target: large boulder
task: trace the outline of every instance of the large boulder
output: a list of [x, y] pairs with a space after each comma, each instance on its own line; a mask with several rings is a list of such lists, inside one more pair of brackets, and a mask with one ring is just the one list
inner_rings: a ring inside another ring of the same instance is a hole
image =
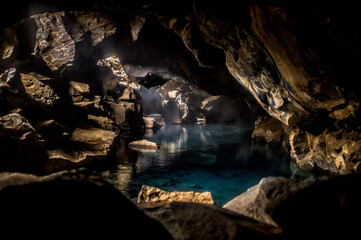
[[50, 234], [56, 233], [59, 237], [77, 236], [82, 237], [92, 237], [97, 236], [142, 239], [149, 238], [172, 239], [168, 232], [159, 223], [145, 215], [113, 186], [100, 177], [85, 170], [61, 171], [50, 175], [40, 176], [21, 173], [0, 173], [0, 210], [2, 214], [2, 232], [3, 236], [25, 237], [48, 238]]
[[278, 227], [262, 223], [250, 218], [222, 208], [215, 205], [211, 205], [192, 203], [187, 203], [173, 202], [171, 205], [172, 211], [176, 219], [182, 234], [183, 240], [197, 239], [201, 240], [212, 239], [279, 239], [283, 231]]
[[27, 172], [32, 171], [39, 171], [46, 158], [44, 141], [34, 128], [26, 118], [17, 113], [12, 113], [7, 115], [0, 117], [0, 150], [2, 154], [0, 164], [1, 171], [23, 171]]

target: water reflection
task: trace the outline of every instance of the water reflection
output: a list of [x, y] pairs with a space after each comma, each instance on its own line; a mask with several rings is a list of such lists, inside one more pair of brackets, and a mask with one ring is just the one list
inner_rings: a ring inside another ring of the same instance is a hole
[[244, 191], [251, 186], [259, 182], [260, 178], [271, 176], [284, 176], [289, 178], [292, 174], [288, 158], [278, 152], [273, 151], [262, 145], [254, 145], [251, 140], [251, 129], [242, 127], [238, 125], [191, 125], [187, 126], [169, 125], [156, 132], [144, 135], [146, 139], [160, 144], [160, 148], [155, 152], [136, 152], [126, 148], [126, 140], [122, 142], [118, 155], [120, 164], [116, 170], [108, 172], [106, 177], [118, 188], [131, 198], [135, 197], [143, 184], [154, 186], [169, 191], [211, 191], [216, 202], [221, 205]]

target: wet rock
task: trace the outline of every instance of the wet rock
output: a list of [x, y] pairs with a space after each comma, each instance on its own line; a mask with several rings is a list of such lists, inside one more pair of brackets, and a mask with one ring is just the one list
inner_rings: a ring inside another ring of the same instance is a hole
[[[0, 173], [0, 194], [1, 202], [0, 209], [3, 217], [7, 219], [2, 226], [2, 234], [11, 234], [16, 237], [48, 237], [49, 231], [56, 231], [66, 221], [67, 227], [61, 231], [59, 236], [65, 236], [73, 235], [90, 237], [96, 235], [111, 237], [123, 235], [138, 239], [144, 239], [150, 237], [164, 239], [172, 239], [168, 232], [160, 224], [143, 213], [114, 187], [102, 178], [84, 169], [79, 170], [63, 171], [43, 176], [20, 173]], [[38, 231], [39, 226], [43, 227], [47, 231]], [[33, 216], [37, 216], [35, 221]], [[24, 231], [15, 231], [21, 229]]]
[[157, 144], [153, 142], [149, 141], [145, 139], [141, 140], [135, 141], [129, 143], [128, 146], [129, 148], [140, 151], [155, 151], [160, 148], [159, 144]]
[[314, 179], [303, 181], [292, 180], [280, 177], [269, 177], [263, 179], [256, 185], [250, 188], [245, 192], [225, 204], [223, 208], [230, 210], [264, 223], [278, 227], [278, 224], [272, 218], [272, 212], [279, 202], [282, 201], [291, 195], [300, 190], [307, 187], [313, 183], [314, 183]]
[[144, 122], [146, 130], [147, 129], [157, 129], [165, 125], [163, 118], [160, 114], [150, 114], [152, 115], [147, 115], [143, 117]]
[[143, 207], [149, 207], [151, 208], [161, 206], [168, 205], [172, 202], [191, 202], [195, 203], [214, 204], [214, 201], [210, 192], [204, 192], [200, 193], [191, 191], [189, 192], [180, 192], [176, 191], [172, 192], [168, 192], [154, 187], [143, 185], [141, 190], [138, 195], [138, 203]]
[[316, 171], [319, 170], [339, 174], [349, 174], [361, 171], [359, 167], [361, 158], [361, 137], [359, 132], [350, 130], [343, 129], [336, 131], [332, 131], [327, 129], [320, 133], [312, 133], [298, 129], [294, 129], [290, 133], [289, 137], [291, 149], [291, 156], [297, 163], [299, 167], [303, 169]]
[[0, 165], [2, 171], [23, 171], [27, 172], [40, 170], [41, 166], [46, 158], [44, 141], [27, 119], [17, 113], [13, 113], [0, 117], [0, 150], [2, 154]]
[[117, 136], [115, 132], [93, 127], [85, 124], [81, 124], [72, 132], [69, 143], [57, 149], [51, 149], [47, 151], [49, 159], [45, 167], [47, 171], [51, 172], [64, 169], [71, 168], [104, 162], [106, 160], [114, 153], [115, 147], [115, 140]]
[[177, 221], [182, 234], [183, 239], [198, 239], [202, 240], [211, 239], [278, 239], [282, 233], [282, 229], [266, 224], [262, 223], [250, 218], [222, 208], [214, 205], [210, 205], [193, 203], [187, 203], [173, 202], [171, 205], [172, 211]]
[[252, 134], [252, 139], [257, 142], [262, 143], [266, 143], [271, 146], [278, 148], [282, 148], [283, 151], [288, 153], [290, 148], [289, 143], [289, 137], [290, 129], [284, 124], [278, 120], [274, 118], [270, 117], [259, 117], [255, 123], [255, 127]]

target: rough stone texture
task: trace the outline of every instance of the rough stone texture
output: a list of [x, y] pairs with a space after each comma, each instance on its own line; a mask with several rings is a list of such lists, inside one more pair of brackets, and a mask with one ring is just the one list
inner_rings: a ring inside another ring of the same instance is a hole
[[278, 239], [282, 231], [280, 228], [259, 222], [247, 217], [214, 205], [210, 205], [193, 203], [185, 203], [173, 202], [171, 204], [171, 208], [181, 230], [182, 234], [184, 240], [197, 239], [203, 240], [210, 239]]
[[[21, 238], [26, 237], [47, 238], [50, 232], [56, 232], [59, 237], [77, 236], [88, 237], [100, 236], [109, 238], [117, 236], [121, 237], [125, 236], [137, 239], [153, 238], [172, 239], [168, 232], [157, 222], [144, 214], [114, 187], [100, 177], [85, 170], [61, 171], [50, 175], [42, 176], [20, 173], [0, 173], [0, 195], [1, 201], [0, 210], [5, 221], [2, 222], [2, 234]], [[59, 226], [64, 226], [60, 232]]]
[[282, 151], [289, 153], [289, 135], [290, 131], [289, 127], [284, 124], [278, 120], [274, 118], [270, 117], [259, 117], [255, 123], [255, 127], [252, 134], [252, 139], [257, 142], [262, 143], [266, 143], [271, 146], [278, 148], [282, 148]]
[[34, 48], [34, 54], [40, 56], [52, 71], [59, 71], [61, 72], [72, 65], [75, 57], [75, 42], [68, 33], [65, 26], [62, 18], [65, 13], [63, 12], [59, 12], [55, 13], [48, 13], [38, 14], [31, 17], [34, 19], [38, 28], [36, 35], [36, 44]]
[[289, 136], [291, 149], [291, 157], [296, 160], [297, 164], [302, 168], [308, 170], [318, 170], [327, 171], [332, 173], [343, 174], [355, 173], [360, 171], [361, 153], [361, 146], [360, 133], [354, 131], [342, 129], [342, 130], [331, 131], [327, 129], [320, 133], [313, 134], [297, 129], [291, 131]]
[[188, 202], [208, 204], [214, 204], [214, 201], [210, 192], [204, 192], [200, 193], [191, 191], [189, 192], [177, 192], [179, 191], [168, 192], [154, 187], [143, 185], [141, 190], [138, 195], [138, 203], [143, 207], [157, 207], [161, 206], [168, 205], [172, 202]]
[[115, 147], [114, 145], [117, 134], [114, 132], [105, 130], [81, 123], [72, 133], [68, 144], [57, 149], [52, 149], [47, 151], [49, 159], [46, 164], [45, 169], [50, 172], [67, 168], [72, 168], [92, 164], [95, 162], [103, 161], [109, 158], [114, 153]]
[[0, 164], [2, 171], [26, 171], [24, 172], [33, 171], [39, 169], [46, 157], [45, 150], [44, 141], [27, 119], [17, 113], [12, 113], [5, 116], [0, 117], [0, 150], [2, 154]]
[[107, 118], [108, 117], [98, 116], [88, 115], [88, 123], [96, 127], [106, 130], [115, 131], [116, 133], [117, 129], [114, 123], [111, 119]]
[[272, 219], [271, 215], [274, 208], [281, 201], [285, 199], [289, 196], [302, 189], [314, 183], [314, 180], [312, 179], [305, 181], [290, 180], [285, 178], [279, 177], [269, 177], [263, 179], [256, 185], [250, 188], [245, 192], [230, 201], [223, 206], [223, 208], [236, 212], [243, 215], [254, 219], [258, 221], [278, 227], [278, 224]]

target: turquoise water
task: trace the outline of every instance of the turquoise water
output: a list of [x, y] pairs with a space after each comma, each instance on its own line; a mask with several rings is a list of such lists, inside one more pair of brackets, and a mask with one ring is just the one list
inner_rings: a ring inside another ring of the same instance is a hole
[[119, 155], [119, 164], [117, 168], [106, 173], [105, 177], [130, 198], [136, 198], [143, 184], [152, 186], [169, 191], [210, 191], [217, 205], [223, 205], [230, 200], [245, 191], [250, 187], [258, 183], [262, 178], [270, 176], [277, 176], [292, 177], [289, 158], [279, 152], [270, 149], [266, 146], [252, 143], [251, 138], [251, 129], [236, 125], [191, 125], [185, 126], [169, 125], [155, 133], [148, 133], [144, 138], [160, 144], [160, 149], [153, 152], [141, 152], [123, 149]]

